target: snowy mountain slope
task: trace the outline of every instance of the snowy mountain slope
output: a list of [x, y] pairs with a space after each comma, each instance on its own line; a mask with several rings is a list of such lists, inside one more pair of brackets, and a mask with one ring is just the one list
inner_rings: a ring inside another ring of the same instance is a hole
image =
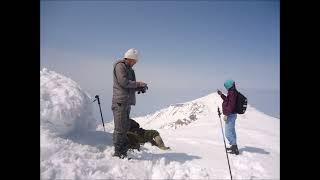
[[[41, 90], [40, 99], [41, 107], [40, 111], [41, 117], [41, 159], [40, 166], [42, 179], [229, 179], [229, 172], [223, 142], [220, 124], [217, 112], [217, 106], [221, 106], [222, 100], [215, 92], [204, 97], [191, 101], [174, 105], [143, 117], [133, 117], [144, 129], [155, 129], [159, 131], [166, 145], [171, 147], [171, 151], [163, 151], [149, 144], [145, 144], [140, 152], [134, 151], [128, 153], [133, 159], [129, 161], [112, 157], [113, 149], [112, 142], [113, 122], [105, 124], [107, 132], [103, 132], [103, 128], [101, 124], [95, 129], [91, 127], [98, 121], [92, 118], [90, 110], [92, 105], [87, 103], [90, 96], [83, 92], [79, 86], [68, 78], [48, 70], [41, 70]], [[236, 123], [236, 127], [240, 156], [229, 155], [233, 179], [279, 179], [279, 159], [280, 155], [279, 120], [265, 115], [249, 105], [246, 115], [239, 115]], [[68, 124], [78, 124], [83, 121], [87, 122], [77, 132], [69, 128]], [[49, 82], [50, 79], [51, 86], [43, 85]], [[72, 101], [78, 99], [78, 104]], [[69, 109], [74, 113], [68, 114]], [[87, 117], [91, 121], [84, 121]], [[51, 103], [56, 106], [47, 105]], [[73, 94], [64, 92], [74, 92]]]
[[[218, 117], [217, 109], [219, 106], [222, 113], [221, 105], [223, 101], [217, 93], [213, 93], [204, 97], [188, 102], [171, 105], [167, 108], [161, 110], [147, 116], [141, 117], [136, 118], [139, 122], [143, 124], [143, 127], [150, 127], [163, 129], [178, 128], [189, 124], [195, 122], [200, 119], [205, 119], [210, 117], [214, 118]], [[270, 123], [270, 119], [277, 121], [279, 121], [279, 119], [271, 117], [253, 108], [249, 103], [246, 113], [242, 115], [238, 115], [238, 120], [249, 119], [249, 121], [245, 120], [246, 122], [244, 125], [245, 128], [248, 124], [249, 127], [255, 126], [259, 130], [266, 131], [270, 131], [270, 130], [269, 125], [273, 125]], [[258, 119], [258, 121], [251, 121], [255, 119]], [[259, 121], [259, 126], [257, 126], [258, 124]]]
[[[189, 149], [193, 149], [188, 153], [202, 157], [201, 160], [194, 160], [193, 162], [199, 161], [203, 164], [207, 165], [213, 174], [217, 174], [219, 170], [223, 171], [220, 165], [227, 169], [222, 136], [221, 127], [217, 111], [218, 105], [221, 111], [222, 100], [216, 92], [203, 97], [186, 103], [179, 103], [178, 106], [174, 105], [144, 117], [135, 118], [141, 125], [147, 129], [158, 129], [161, 134], [170, 135], [166, 140], [169, 146], [174, 145], [175, 150], [186, 152]], [[236, 173], [238, 178], [254, 178], [279, 179], [279, 158], [280, 150], [279, 145], [280, 143], [279, 138], [280, 134], [279, 119], [268, 116], [249, 105], [247, 111], [244, 115], [238, 115], [236, 127], [239, 149], [242, 154], [241, 158], [231, 156], [232, 165], [237, 164], [233, 168]], [[188, 119], [192, 115], [197, 116], [196, 120], [191, 121], [187, 124], [176, 124], [181, 119]], [[212, 161], [217, 161], [217, 157], [219, 163], [212, 163]], [[218, 151], [220, 156], [216, 156]], [[212, 176], [218, 178], [222, 176]]]

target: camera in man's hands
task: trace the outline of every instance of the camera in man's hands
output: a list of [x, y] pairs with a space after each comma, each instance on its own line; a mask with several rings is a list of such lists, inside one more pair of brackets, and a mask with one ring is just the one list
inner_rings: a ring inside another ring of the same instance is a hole
[[138, 89], [138, 94], [143, 93], [145, 93], [148, 88], [147, 84], [146, 86], [140, 87]]

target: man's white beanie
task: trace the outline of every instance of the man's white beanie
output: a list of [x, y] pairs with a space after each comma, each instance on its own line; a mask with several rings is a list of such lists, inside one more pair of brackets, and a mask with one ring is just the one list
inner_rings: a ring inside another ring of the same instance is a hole
[[136, 49], [132, 48], [130, 49], [124, 54], [124, 58], [126, 58], [138, 60], [139, 59], [138, 55], [138, 51]]

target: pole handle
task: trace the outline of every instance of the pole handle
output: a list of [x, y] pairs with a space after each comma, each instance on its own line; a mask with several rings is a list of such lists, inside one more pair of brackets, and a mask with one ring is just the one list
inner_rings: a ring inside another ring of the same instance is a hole
[[99, 95], [96, 95], [95, 98], [97, 99], [98, 103], [99, 105], [100, 103]]
[[220, 119], [221, 114], [219, 106], [218, 108], [218, 113]]
[[100, 103], [99, 95], [96, 95], [95, 97], [98, 102], [100, 113], [103, 126], [105, 132], [105, 128], [103, 119], [102, 112], [101, 108]]

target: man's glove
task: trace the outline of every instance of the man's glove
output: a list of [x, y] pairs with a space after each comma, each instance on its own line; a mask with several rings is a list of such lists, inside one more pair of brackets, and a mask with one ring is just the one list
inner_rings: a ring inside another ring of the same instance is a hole
[[223, 119], [226, 123], [227, 120], [227, 116], [224, 116]]
[[219, 90], [217, 92], [221, 97], [222, 92]]
[[137, 86], [139, 88], [141, 88], [147, 86], [147, 84], [143, 82], [136, 82], [138, 83]]

